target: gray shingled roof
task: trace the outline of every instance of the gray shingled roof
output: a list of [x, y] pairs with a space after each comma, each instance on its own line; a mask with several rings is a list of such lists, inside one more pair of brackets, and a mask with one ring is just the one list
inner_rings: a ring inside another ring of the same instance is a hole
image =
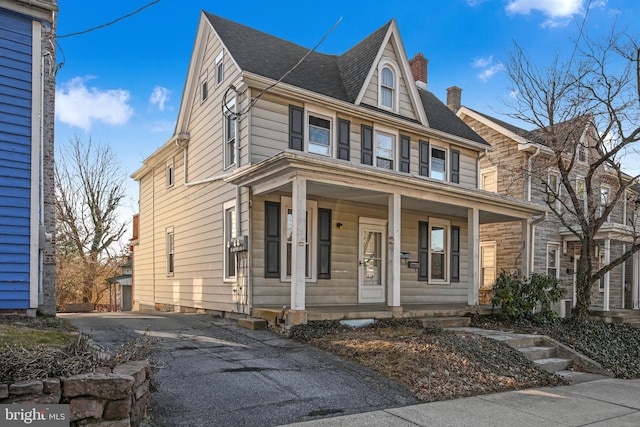
[[[392, 21], [391, 20], [342, 55], [331, 55], [313, 52], [292, 72], [282, 82], [343, 101], [354, 103], [365, 81]], [[309, 49], [204, 11], [210, 23], [241, 69], [274, 80], [278, 80], [308, 53]], [[431, 93], [420, 89], [420, 95], [430, 126], [435, 129], [479, 143], [489, 145]], [[374, 105], [366, 107], [377, 109]], [[394, 114], [384, 111], [385, 114]]]
[[430, 127], [454, 135], [489, 146], [491, 145], [474, 131], [451, 110], [432, 93], [422, 89], [418, 89], [419, 95], [427, 115]]
[[483, 113], [476, 110], [469, 109], [482, 116], [504, 128], [516, 134], [517, 135], [530, 141], [534, 139], [533, 132], [523, 129], [501, 120]]

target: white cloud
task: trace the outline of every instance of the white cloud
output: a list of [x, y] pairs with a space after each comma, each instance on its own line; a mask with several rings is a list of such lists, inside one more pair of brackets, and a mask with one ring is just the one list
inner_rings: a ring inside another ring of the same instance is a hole
[[168, 89], [160, 86], [155, 86], [150, 96], [149, 101], [152, 105], [157, 105], [160, 111], [164, 110], [165, 103], [169, 98], [169, 93]]
[[496, 74], [504, 70], [504, 67], [502, 63], [498, 63], [481, 72], [478, 76], [481, 80], [485, 82], [487, 81]]
[[472, 7], [478, 6], [479, 5], [485, 2], [487, 0], [467, 0], [467, 4]]
[[510, 0], [506, 7], [507, 12], [511, 14], [520, 14], [527, 15], [533, 11], [539, 11], [547, 17], [547, 21], [543, 22], [542, 27], [556, 27], [566, 25], [570, 20], [573, 15], [582, 13], [584, 0]]
[[87, 87], [86, 83], [94, 77], [76, 77], [56, 88], [56, 116], [58, 120], [71, 126], [81, 128], [88, 132], [94, 122], [102, 122], [111, 125], [121, 125], [126, 123], [133, 114], [133, 108], [129, 105], [130, 95], [129, 90], [117, 89], [102, 90], [95, 87]]
[[479, 57], [480, 58], [475, 58], [472, 64], [473, 68], [484, 68], [490, 65], [493, 61], [493, 55], [488, 56], [490, 57], [485, 58]]
[[481, 57], [475, 58], [471, 64], [473, 68], [479, 68], [483, 70], [477, 75], [481, 80], [485, 82], [487, 81], [496, 74], [504, 70], [504, 66], [501, 62], [494, 63], [494, 59], [493, 55], [489, 55], [491, 56], [485, 58]]

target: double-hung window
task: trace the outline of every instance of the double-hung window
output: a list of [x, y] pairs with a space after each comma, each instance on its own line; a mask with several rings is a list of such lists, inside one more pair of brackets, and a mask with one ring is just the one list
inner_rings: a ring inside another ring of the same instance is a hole
[[169, 226], [166, 230], [166, 239], [165, 243], [166, 247], [166, 276], [173, 276], [174, 273], [175, 261], [174, 228]]
[[[305, 241], [301, 243], [305, 246], [305, 278], [311, 281], [316, 281], [317, 253], [317, 225], [316, 221], [317, 215], [317, 202], [307, 200]], [[293, 234], [293, 215], [291, 198], [282, 196], [281, 201], [282, 217], [281, 221], [283, 238], [281, 242], [282, 246], [281, 252], [283, 253], [281, 270], [282, 274], [281, 280], [290, 280], [292, 268]], [[301, 242], [295, 243], [300, 244]]]
[[560, 198], [560, 180], [558, 172], [550, 172], [548, 179], [548, 187], [547, 189], [548, 193], [548, 197], [547, 199], [550, 206], [554, 206], [557, 211], [559, 211], [561, 206], [559, 196]]
[[395, 136], [388, 133], [376, 131], [375, 136], [375, 162], [376, 166], [385, 169], [394, 170], [395, 152]]
[[[436, 145], [422, 139], [419, 143], [419, 175], [429, 177], [436, 180], [453, 182], [454, 183], [460, 183], [461, 175], [461, 170], [460, 166], [461, 160], [461, 152], [450, 147], [448, 148]], [[479, 185], [484, 186], [486, 182], [482, 181]]]
[[497, 167], [490, 167], [481, 171], [481, 189], [485, 190], [490, 192], [497, 193]]
[[383, 58], [378, 65], [378, 107], [395, 112], [399, 112], [399, 99], [398, 78], [399, 74], [397, 64], [393, 61], [387, 58]]
[[331, 121], [330, 119], [311, 114], [308, 114], [308, 152], [327, 156], [331, 156]]
[[438, 147], [432, 146], [430, 155], [431, 161], [430, 167], [431, 171], [430, 176], [435, 179], [444, 181], [446, 178], [446, 150], [442, 149]]
[[439, 218], [430, 218], [428, 222], [419, 222], [418, 227], [418, 240], [419, 244], [418, 251], [418, 279], [422, 281], [426, 281], [430, 284], [446, 284], [459, 281], [460, 275], [460, 227], [456, 226], [451, 226], [449, 221]]
[[394, 73], [392, 69], [386, 66], [381, 69], [380, 96], [380, 101], [381, 105], [390, 109], [394, 109], [394, 104], [395, 78]]
[[236, 155], [237, 133], [237, 117], [235, 113], [235, 98], [226, 104], [224, 110], [224, 149], [225, 169], [236, 164]]
[[200, 96], [201, 102], [204, 102], [208, 97], [209, 92], [208, 83], [208, 73], [206, 72], [201, 76], [200, 80], [201, 98]]
[[559, 277], [559, 244], [548, 244], [547, 247], [547, 276], [558, 279]]
[[224, 78], [224, 60], [223, 51], [221, 51], [217, 56], [215, 60], [216, 85], [217, 86], [221, 84], [223, 82]]
[[223, 208], [224, 251], [224, 280], [231, 280], [236, 278], [236, 260], [235, 253], [231, 252], [231, 247], [230, 243], [237, 237], [236, 230], [236, 205], [234, 200], [224, 203]]

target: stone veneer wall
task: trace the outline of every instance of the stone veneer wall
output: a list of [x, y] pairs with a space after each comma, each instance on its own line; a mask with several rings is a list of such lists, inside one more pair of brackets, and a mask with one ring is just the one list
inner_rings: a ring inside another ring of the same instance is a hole
[[65, 378], [49, 378], [42, 380], [23, 381], [10, 384], [0, 384], [0, 404], [70, 404], [70, 427], [86, 425], [106, 427], [138, 427], [146, 416], [150, 398], [150, 390], [151, 370], [148, 361], [130, 361], [112, 368], [102, 368], [93, 373], [77, 375]]

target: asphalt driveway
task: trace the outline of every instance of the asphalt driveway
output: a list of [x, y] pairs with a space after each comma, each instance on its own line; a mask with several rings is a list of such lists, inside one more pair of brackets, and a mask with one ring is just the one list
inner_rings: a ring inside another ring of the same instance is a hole
[[148, 312], [123, 312], [119, 313], [61, 314], [80, 330], [89, 334], [99, 343], [113, 349], [129, 339], [144, 333], [158, 337], [162, 346], [157, 355], [163, 366], [155, 375], [160, 390], [152, 395], [149, 425], [170, 427], [227, 426], [272, 426], [333, 416], [366, 412], [418, 403], [409, 391], [369, 370], [312, 347], [299, 344], [267, 331], [251, 331], [238, 326], [237, 321], [199, 314]]

